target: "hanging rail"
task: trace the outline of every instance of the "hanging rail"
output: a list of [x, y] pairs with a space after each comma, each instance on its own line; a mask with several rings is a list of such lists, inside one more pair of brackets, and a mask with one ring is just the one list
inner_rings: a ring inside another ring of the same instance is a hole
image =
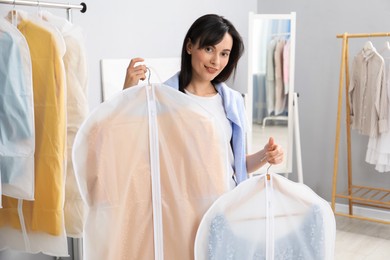
[[81, 13], [85, 13], [87, 9], [87, 5], [83, 2], [78, 5], [71, 4], [65, 3], [59, 3], [47, 2], [37, 1], [17, 0], [0, 0], [0, 4], [19, 5], [29, 6], [46, 7], [55, 8], [72, 9], [76, 9], [80, 10]]
[[383, 37], [390, 36], [390, 33], [383, 33], [379, 32], [381, 33], [367, 33], [349, 34], [347, 33], [343, 34], [339, 34], [338, 33], [337, 38], [344, 38], [342, 37], [351, 38], [362, 38], [379, 37]]

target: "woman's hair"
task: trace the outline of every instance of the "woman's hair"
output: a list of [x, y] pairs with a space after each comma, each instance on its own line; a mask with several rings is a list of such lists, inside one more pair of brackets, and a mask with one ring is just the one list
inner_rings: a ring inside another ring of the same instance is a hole
[[233, 45], [230, 53], [228, 62], [224, 69], [212, 80], [213, 84], [226, 81], [235, 70], [238, 62], [243, 53], [244, 49], [242, 38], [231, 22], [221, 16], [214, 14], [207, 14], [197, 19], [189, 29], [184, 39], [181, 56], [181, 70], [179, 76], [179, 90], [183, 92], [185, 87], [190, 83], [192, 76], [192, 72], [191, 55], [187, 53], [187, 49], [186, 49], [189, 39], [193, 45], [199, 43], [198, 47], [201, 48], [217, 45], [224, 37], [226, 33], [229, 33], [233, 39]]

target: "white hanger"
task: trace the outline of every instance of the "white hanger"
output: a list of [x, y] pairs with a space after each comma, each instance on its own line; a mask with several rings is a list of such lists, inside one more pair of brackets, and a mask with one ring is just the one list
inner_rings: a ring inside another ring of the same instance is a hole
[[373, 50], [374, 48], [374, 47], [371, 41], [370, 40], [366, 42], [363, 48], [365, 50]]
[[386, 52], [389, 52], [390, 50], [390, 42], [388, 41], [385, 42], [385, 47], [384, 45], [383, 49], [381, 49], [380, 53], [382, 54]]
[[384, 50], [390, 50], [390, 42], [388, 41], [386, 41]]
[[15, 26], [17, 26], [17, 14], [15, 6], [15, 0], [13, 2], [13, 10], [11, 12], [11, 23]]

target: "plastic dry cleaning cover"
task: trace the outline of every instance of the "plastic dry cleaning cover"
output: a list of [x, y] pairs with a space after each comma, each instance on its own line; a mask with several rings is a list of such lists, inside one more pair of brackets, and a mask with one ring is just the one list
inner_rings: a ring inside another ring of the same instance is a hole
[[[227, 171], [228, 167], [227, 147], [222, 147], [223, 137], [214, 117], [190, 97], [172, 88], [159, 84], [152, 86], [136, 86], [123, 91], [99, 106], [89, 116], [78, 131], [73, 148], [73, 160], [77, 181], [84, 201], [87, 205], [87, 217], [84, 229], [84, 260], [113, 259], [117, 260], [142, 259], [193, 259], [195, 235], [202, 216], [215, 200], [228, 189]], [[152, 194], [152, 186], [157, 184], [157, 193]], [[155, 243], [164, 246], [156, 251]], [[160, 200], [156, 207], [152, 202]], [[158, 222], [160, 209], [161, 217]]]
[[251, 178], [243, 182], [234, 189], [223, 195], [214, 203], [203, 217], [197, 233], [195, 245], [195, 259], [204, 260], [254, 259], [279, 260], [327, 260], [334, 259], [335, 221], [333, 212], [329, 204], [315, 193], [306, 185], [294, 182], [277, 174], [270, 174], [271, 180], [267, 180], [266, 175], [262, 175]]

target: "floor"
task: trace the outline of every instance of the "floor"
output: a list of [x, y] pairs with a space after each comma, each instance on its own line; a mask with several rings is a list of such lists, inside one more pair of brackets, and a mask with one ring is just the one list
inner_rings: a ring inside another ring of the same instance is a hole
[[336, 216], [336, 224], [337, 230], [336, 234], [335, 255], [335, 260], [390, 260], [390, 225], [382, 224], [363, 220], [353, 219], [346, 217]]

